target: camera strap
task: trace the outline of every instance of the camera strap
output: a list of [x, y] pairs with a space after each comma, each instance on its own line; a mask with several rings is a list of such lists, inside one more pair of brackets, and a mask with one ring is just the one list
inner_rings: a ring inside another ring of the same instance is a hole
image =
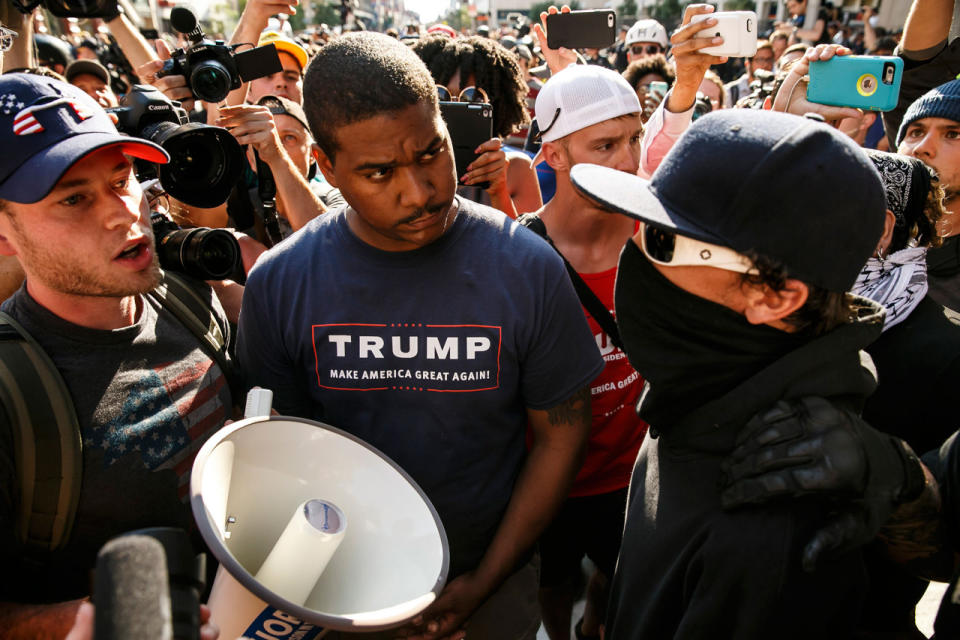
[[267, 164], [263, 162], [255, 148], [254, 152], [257, 168], [258, 194], [263, 206], [263, 223], [268, 247], [272, 246], [283, 240], [276, 207], [276, 184], [272, 172]]
[[616, 322], [604, 303], [597, 296], [574, 268], [556, 247], [547, 233], [546, 226], [538, 215], [531, 213], [519, 216], [517, 222], [536, 233], [548, 243], [557, 253], [563, 261], [571, 281], [582, 305], [607, 335], [612, 343], [618, 348], [624, 350]]

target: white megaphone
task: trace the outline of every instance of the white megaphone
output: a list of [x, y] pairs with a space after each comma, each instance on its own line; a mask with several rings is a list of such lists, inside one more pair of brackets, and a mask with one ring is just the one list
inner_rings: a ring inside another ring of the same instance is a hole
[[204, 444], [194, 462], [190, 486], [192, 510], [202, 536], [220, 564], [208, 603], [222, 638], [247, 637], [268, 640], [284, 638], [307, 640], [322, 637], [328, 630], [367, 632], [397, 627], [417, 615], [437, 598], [445, 583], [450, 560], [446, 535], [436, 510], [416, 483], [387, 456], [354, 436], [327, 425], [300, 418], [263, 416], [245, 419], [221, 429]]

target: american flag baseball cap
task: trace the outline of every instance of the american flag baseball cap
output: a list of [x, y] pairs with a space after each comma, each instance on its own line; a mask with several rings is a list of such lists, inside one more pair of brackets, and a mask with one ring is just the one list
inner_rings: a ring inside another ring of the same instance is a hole
[[92, 152], [116, 144], [128, 155], [155, 163], [167, 163], [170, 157], [160, 146], [142, 139], [121, 135], [106, 112], [91, 98], [77, 87], [49, 77], [23, 73], [0, 74], [0, 149], [5, 150], [0, 155], [0, 199], [27, 204], [36, 202], [46, 197], [59, 180], [76, 162]]

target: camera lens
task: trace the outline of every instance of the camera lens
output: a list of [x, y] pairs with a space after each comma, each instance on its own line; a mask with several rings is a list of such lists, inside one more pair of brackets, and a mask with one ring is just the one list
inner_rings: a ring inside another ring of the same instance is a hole
[[207, 102], [221, 102], [231, 90], [232, 80], [230, 73], [222, 64], [214, 60], [206, 60], [196, 65], [191, 72], [190, 82], [191, 88], [195, 96]]
[[161, 184], [171, 196], [190, 205], [207, 208], [219, 206], [226, 201], [232, 189], [241, 177], [242, 151], [235, 138], [224, 129], [197, 123], [176, 125], [166, 121], [144, 128], [144, 136], [163, 147], [172, 158], [168, 164], [158, 166]]
[[230, 232], [222, 229], [194, 228], [190, 229], [180, 229], [168, 233], [157, 240], [158, 256], [161, 266], [166, 269], [183, 272], [202, 280], [221, 280], [234, 276], [240, 264], [240, 254], [238, 242]]

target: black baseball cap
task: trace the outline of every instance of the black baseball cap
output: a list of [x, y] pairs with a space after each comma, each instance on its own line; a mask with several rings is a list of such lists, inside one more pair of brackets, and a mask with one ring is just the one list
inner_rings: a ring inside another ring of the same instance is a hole
[[866, 154], [849, 138], [817, 120], [775, 112], [735, 109], [710, 113], [694, 122], [665, 157], [649, 181], [622, 172], [594, 165], [580, 164], [571, 169], [571, 179], [575, 187], [606, 208], [627, 215], [664, 230], [743, 252], [754, 251], [784, 264], [791, 276], [832, 291], [848, 291], [876, 246], [883, 229], [885, 207], [884, 192], [878, 172]]
[[104, 83], [109, 84], [110, 82], [109, 72], [102, 64], [96, 61], [87, 59], [82, 59], [74, 61], [68, 65], [64, 72], [64, 76], [68, 82], [72, 82], [75, 77], [79, 75], [86, 74], [92, 75], [98, 78]]
[[260, 98], [257, 104], [261, 106], [266, 106], [273, 115], [288, 115], [300, 122], [308, 133], [311, 133], [304, 110], [299, 104], [282, 96], [267, 95]]

